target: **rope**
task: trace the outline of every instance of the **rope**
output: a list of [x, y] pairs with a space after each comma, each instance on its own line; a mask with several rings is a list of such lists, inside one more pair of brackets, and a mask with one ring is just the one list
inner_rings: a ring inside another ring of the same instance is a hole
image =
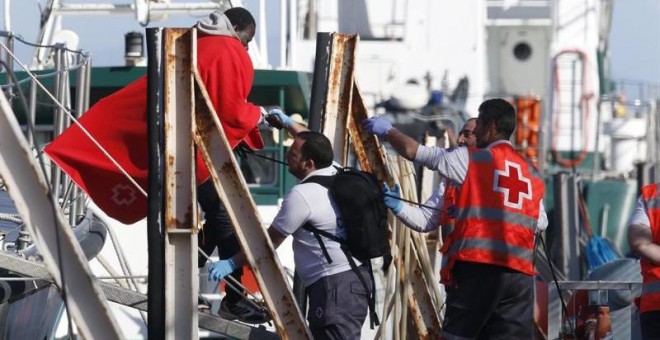
[[53, 101], [64, 112], [65, 112], [72, 122], [80, 128], [81, 130], [93, 143], [107, 158], [113, 165], [119, 169], [122, 174], [126, 177], [129, 182], [135, 186], [140, 193], [147, 197], [147, 193], [126, 171], [109, 153], [106, 149], [101, 146], [100, 144], [82, 124], [80, 124], [76, 118], [72, 115], [70, 111], [61, 104], [46, 88], [42, 83], [38, 81], [34, 74], [30, 71], [26, 65], [19, 60], [17, 58], [4, 43], [0, 43], [3, 48], [26, 72], [34, 81]]
[[249, 148], [242, 146], [240, 146], [236, 151], [238, 155], [244, 158], [246, 158], [248, 154], [253, 155], [260, 158], [272, 161], [273, 162], [284, 165], [288, 165], [288, 163], [284, 161], [270, 157], [258, 154], [253, 150]]

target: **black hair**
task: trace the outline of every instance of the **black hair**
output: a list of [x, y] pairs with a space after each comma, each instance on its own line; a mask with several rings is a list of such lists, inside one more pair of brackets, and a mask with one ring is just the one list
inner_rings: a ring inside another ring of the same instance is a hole
[[309, 159], [313, 160], [316, 168], [318, 169], [328, 167], [331, 165], [334, 157], [332, 146], [328, 138], [324, 135], [318, 132], [310, 131], [302, 131], [295, 136], [305, 141], [301, 148], [301, 154], [304, 159]]
[[245, 30], [248, 26], [253, 25], [256, 27], [256, 23], [254, 18], [250, 12], [244, 8], [240, 7], [234, 7], [225, 11], [224, 13], [227, 17], [233, 26], [236, 26], [236, 31], [241, 31]]
[[516, 115], [515, 110], [511, 104], [503, 99], [498, 98], [494, 99], [490, 99], [483, 102], [479, 107], [479, 119], [484, 126], [486, 126], [491, 122], [495, 122], [496, 130], [504, 139], [509, 139], [516, 127]]

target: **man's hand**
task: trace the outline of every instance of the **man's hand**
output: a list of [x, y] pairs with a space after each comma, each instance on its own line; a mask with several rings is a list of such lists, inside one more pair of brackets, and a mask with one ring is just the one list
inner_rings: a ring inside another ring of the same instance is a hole
[[393, 127], [391, 123], [385, 118], [381, 116], [375, 116], [377, 117], [372, 117], [364, 121], [363, 122], [363, 126], [367, 132], [371, 134], [375, 134], [381, 137], [385, 137], [385, 136]]
[[223, 279], [228, 275], [232, 273], [237, 267], [237, 266], [231, 257], [230, 259], [220, 260], [216, 262], [211, 264], [208, 268], [209, 276], [209, 281], [212, 280], [219, 281]]
[[400, 199], [400, 188], [398, 184], [395, 184], [394, 188], [390, 189], [386, 183], [383, 183], [384, 199], [385, 204], [394, 214], [398, 214], [403, 208], [403, 203]]
[[293, 125], [293, 120], [285, 114], [284, 110], [279, 107], [271, 107], [267, 109], [267, 113], [266, 120], [269, 125], [278, 129], [282, 129], [284, 127], [289, 128]]

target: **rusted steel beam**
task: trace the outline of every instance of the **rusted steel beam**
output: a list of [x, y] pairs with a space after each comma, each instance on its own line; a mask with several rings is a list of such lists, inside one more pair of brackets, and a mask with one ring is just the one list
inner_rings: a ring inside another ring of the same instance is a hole
[[195, 141], [207, 166], [211, 171], [212, 179], [220, 197], [225, 205], [238, 239], [252, 268], [261, 292], [269, 309], [278, 333], [282, 339], [312, 339], [311, 334], [300, 310], [294, 299], [293, 293], [286, 279], [281, 265], [259, 216], [256, 205], [251, 196], [223, 130], [199, 74], [195, 71], [195, 82], [196, 102], [194, 134]]
[[351, 140], [353, 146], [353, 150], [357, 158], [361, 168], [365, 171], [373, 173], [380, 181], [387, 182], [391, 188], [394, 184], [394, 178], [388, 169], [387, 162], [387, 156], [380, 144], [376, 136], [365, 131], [362, 126], [362, 122], [368, 118], [368, 112], [360, 93], [359, 88], [356, 83], [354, 86], [352, 103], [351, 108], [351, 114], [348, 119], [348, 130]]
[[192, 115], [187, 113], [194, 111], [194, 97], [192, 75], [193, 65], [196, 59], [196, 32], [186, 28], [168, 28], [163, 31], [163, 47], [164, 77], [163, 81], [164, 103], [164, 180], [163, 193], [165, 200], [164, 209], [165, 297], [165, 313], [166, 339], [198, 338], [198, 314], [190, 312], [197, 309], [198, 281], [197, 258], [197, 236], [196, 232], [197, 210], [195, 195], [194, 157], [192, 135]]
[[333, 33], [332, 38], [328, 79], [328, 86], [325, 104], [324, 114], [321, 126], [321, 132], [327, 136], [333, 145], [334, 155], [334, 159], [344, 165], [346, 165], [348, 150], [348, 143], [346, 131], [346, 125], [351, 105], [354, 82], [355, 50], [358, 39], [357, 35]]

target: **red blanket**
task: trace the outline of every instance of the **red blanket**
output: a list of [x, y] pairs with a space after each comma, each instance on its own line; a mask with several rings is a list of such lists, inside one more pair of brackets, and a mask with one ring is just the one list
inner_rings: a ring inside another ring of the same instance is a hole
[[[256, 127], [260, 117], [259, 107], [247, 102], [254, 75], [252, 63], [245, 49], [237, 39], [220, 36], [206, 36], [198, 38], [198, 69], [232, 148], [243, 140], [253, 149], [263, 148], [263, 142]], [[145, 217], [147, 210], [147, 199], [102, 152], [78, 126], [73, 125], [45, 148], [45, 153], [73, 179], [106, 214], [126, 224], [134, 223]], [[148, 156], [146, 115], [147, 83], [145, 76], [93, 105], [78, 121], [146, 192], [148, 180]], [[197, 154], [197, 182], [201, 183], [209, 178], [209, 172]]]

